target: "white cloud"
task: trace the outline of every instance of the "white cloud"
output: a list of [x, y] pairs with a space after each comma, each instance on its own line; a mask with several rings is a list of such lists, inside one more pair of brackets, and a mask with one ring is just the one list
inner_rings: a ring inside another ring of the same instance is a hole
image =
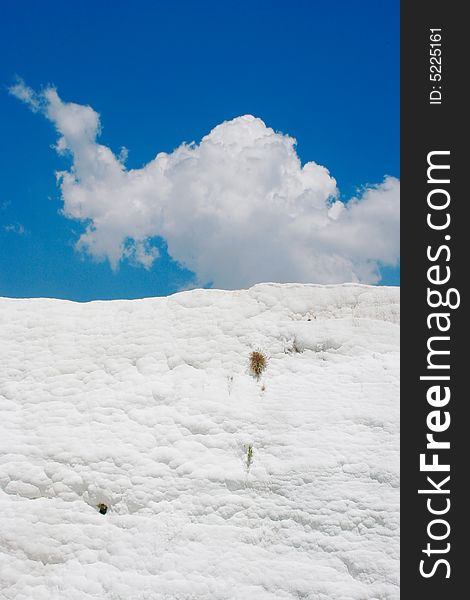
[[30, 109], [34, 112], [38, 112], [41, 108], [42, 102], [41, 96], [29, 87], [25, 85], [24, 81], [18, 77], [15, 84], [14, 84], [9, 88], [9, 92], [16, 97], [28, 105]]
[[150, 268], [159, 253], [150, 241], [158, 235], [167, 241], [169, 255], [196, 274], [200, 283], [213, 282], [217, 288], [238, 288], [262, 281], [332, 283], [346, 281], [378, 282], [380, 264], [396, 264], [399, 257], [399, 180], [387, 176], [382, 184], [367, 187], [360, 196], [345, 203], [339, 202], [336, 183], [326, 168], [313, 162], [302, 165], [296, 152], [294, 139], [271, 129], [260, 119], [247, 115], [219, 124], [197, 144], [182, 144], [171, 153], [160, 153], [141, 169], [125, 169], [126, 148], [117, 156], [107, 147], [96, 142], [100, 132], [100, 116], [90, 107], [62, 101], [53, 87], [36, 93], [19, 80], [9, 91], [35, 110], [40, 110], [55, 126], [60, 136], [56, 146], [58, 153], [70, 152], [73, 162], [71, 170], [58, 173], [65, 216], [83, 222], [85, 228], [76, 246], [98, 259], [108, 259], [113, 269], [126, 259]]
[[24, 226], [20, 223], [11, 223], [3, 226], [4, 231], [8, 233], [13, 233], [18, 235], [22, 235], [26, 234], [26, 230]]

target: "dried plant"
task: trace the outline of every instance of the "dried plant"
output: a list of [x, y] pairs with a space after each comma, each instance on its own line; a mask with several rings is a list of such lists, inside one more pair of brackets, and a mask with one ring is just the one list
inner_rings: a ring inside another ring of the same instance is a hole
[[267, 366], [267, 359], [266, 355], [262, 352], [258, 350], [251, 352], [250, 359], [250, 369], [253, 375], [257, 378], [259, 378]]

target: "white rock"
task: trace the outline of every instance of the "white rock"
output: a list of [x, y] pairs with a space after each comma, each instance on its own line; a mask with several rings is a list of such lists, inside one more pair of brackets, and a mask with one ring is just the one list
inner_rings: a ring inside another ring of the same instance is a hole
[[[80, 304], [51, 299], [0, 299], [0, 388], [2, 413], [0, 423], [0, 544], [3, 550], [0, 587], [7, 600], [82, 600], [90, 598], [121, 600], [282, 600], [286, 599], [353, 600], [398, 598], [399, 518], [398, 289], [355, 285], [330, 286], [261, 284], [244, 291], [194, 290], [165, 298]], [[269, 358], [266, 370], [257, 381], [249, 372], [249, 353], [259, 347]], [[253, 447], [253, 462], [247, 471], [247, 446]], [[99, 502], [109, 506], [106, 516], [97, 512]]]

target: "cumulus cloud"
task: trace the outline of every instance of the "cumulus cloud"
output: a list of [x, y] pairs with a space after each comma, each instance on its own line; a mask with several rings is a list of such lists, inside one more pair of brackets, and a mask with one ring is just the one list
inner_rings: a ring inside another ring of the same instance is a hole
[[195, 274], [200, 285], [210, 282], [221, 288], [240, 288], [260, 281], [333, 283], [347, 281], [378, 282], [380, 264], [395, 265], [399, 257], [399, 180], [389, 176], [380, 184], [366, 187], [359, 197], [344, 203], [339, 201], [336, 182], [325, 167], [310, 161], [302, 165], [295, 148], [295, 140], [266, 126], [261, 119], [246, 115], [221, 123], [197, 143], [183, 143], [171, 153], [162, 152], [140, 169], [126, 169], [126, 148], [117, 155], [96, 140], [100, 133], [100, 116], [91, 107], [63, 101], [52, 86], [37, 93], [19, 80], [9, 91], [35, 111], [41, 112], [54, 124], [59, 135], [55, 150], [72, 155], [72, 168], [57, 174], [62, 196], [64, 216], [83, 222], [84, 230], [76, 246], [99, 260], [107, 259], [115, 270], [123, 259], [150, 268], [160, 253], [151, 241], [158, 237], [166, 241], [170, 256]]

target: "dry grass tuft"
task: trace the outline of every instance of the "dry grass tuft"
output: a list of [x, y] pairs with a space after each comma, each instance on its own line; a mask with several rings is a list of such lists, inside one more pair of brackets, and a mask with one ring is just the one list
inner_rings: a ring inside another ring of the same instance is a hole
[[249, 470], [252, 464], [253, 460], [253, 446], [251, 445], [250, 444], [247, 448], [247, 454], [246, 465], [248, 470]]
[[252, 373], [255, 377], [259, 378], [267, 366], [267, 359], [266, 355], [262, 352], [258, 350], [251, 352], [250, 359], [250, 369]]

